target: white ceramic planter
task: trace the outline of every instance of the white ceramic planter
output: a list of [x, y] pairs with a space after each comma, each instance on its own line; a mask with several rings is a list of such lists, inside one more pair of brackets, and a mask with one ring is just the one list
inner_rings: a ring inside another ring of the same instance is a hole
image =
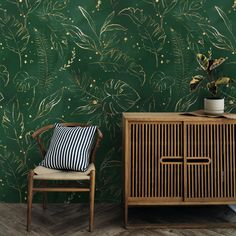
[[224, 112], [224, 98], [205, 98], [204, 101], [204, 109], [205, 113], [214, 115], [223, 114]]

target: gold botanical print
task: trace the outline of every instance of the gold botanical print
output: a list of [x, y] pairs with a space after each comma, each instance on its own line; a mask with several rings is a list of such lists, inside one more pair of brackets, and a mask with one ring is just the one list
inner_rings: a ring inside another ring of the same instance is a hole
[[[37, 158], [29, 158], [38, 154], [31, 136], [32, 131], [48, 123], [62, 121], [83, 121], [99, 126], [109, 138], [102, 143], [102, 154], [104, 158], [99, 160], [99, 179], [97, 193], [99, 199], [119, 202], [121, 198], [120, 178], [121, 156], [120, 134], [122, 112], [151, 112], [186, 111], [199, 107], [203, 96], [208, 89], [212, 94], [217, 92], [215, 88], [224, 85], [227, 110], [236, 113], [236, 89], [226, 88], [231, 79], [223, 74], [235, 75], [234, 66], [236, 62], [235, 28], [236, 22], [236, 0], [228, 0], [229, 4], [220, 4], [220, 1], [195, 0], [142, 0], [138, 1], [112, 0], [91, 0], [83, 1], [61, 0], [0, 0], [0, 121], [0, 201], [25, 202], [27, 198], [25, 192], [27, 186], [26, 174], [30, 168], [37, 164]], [[218, 67], [228, 55], [231, 66], [227, 71], [222, 65], [223, 72]], [[210, 82], [204, 76], [214, 77], [214, 67], [217, 67], [217, 79], [214, 84], [205, 85]], [[70, 195], [66, 201], [78, 200], [79, 195]], [[210, 48], [220, 57], [212, 58]], [[192, 60], [198, 52], [198, 62]], [[196, 69], [195, 64], [203, 70]], [[194, 90], [200, 93], [197, 97]]]

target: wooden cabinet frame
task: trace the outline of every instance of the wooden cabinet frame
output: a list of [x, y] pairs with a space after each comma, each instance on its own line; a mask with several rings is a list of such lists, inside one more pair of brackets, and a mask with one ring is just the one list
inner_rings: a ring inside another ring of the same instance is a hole
[[181, 205], [228, 204], [236, 203], [236, 162], [235, 158], [236, 146], [235, 142], [236, 138], [236, 120], [232, 120], [223, 118], [212, 118], [188, 116], [177, 113], [123, 113], [123, 139], [124, 161], [124, 201], [125, 207], [124, 216], [125, 226], [128, 222], [128, 206], [151, 205]]

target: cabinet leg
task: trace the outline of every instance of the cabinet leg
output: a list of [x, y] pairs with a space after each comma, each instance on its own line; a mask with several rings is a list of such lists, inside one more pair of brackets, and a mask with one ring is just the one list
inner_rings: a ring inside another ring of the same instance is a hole
[[128, 206], [129, 205], [125, 204], [124, 209], [124, 226], [127, 230], [128, 218]]

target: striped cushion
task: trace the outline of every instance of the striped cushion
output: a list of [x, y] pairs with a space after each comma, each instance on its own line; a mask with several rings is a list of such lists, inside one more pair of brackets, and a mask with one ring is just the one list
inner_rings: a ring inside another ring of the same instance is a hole
[[40, 164], [40, 165], [48, 168], [66, 170], [82, 171], [86, 171], [88, 167], [90, 154], [93, 144], [94, 136], [96, 130], [96, 126], [82, 127], [64, 127], [59, 124], [56, 124], [54, 130], [49, 147], [44, 159]]

